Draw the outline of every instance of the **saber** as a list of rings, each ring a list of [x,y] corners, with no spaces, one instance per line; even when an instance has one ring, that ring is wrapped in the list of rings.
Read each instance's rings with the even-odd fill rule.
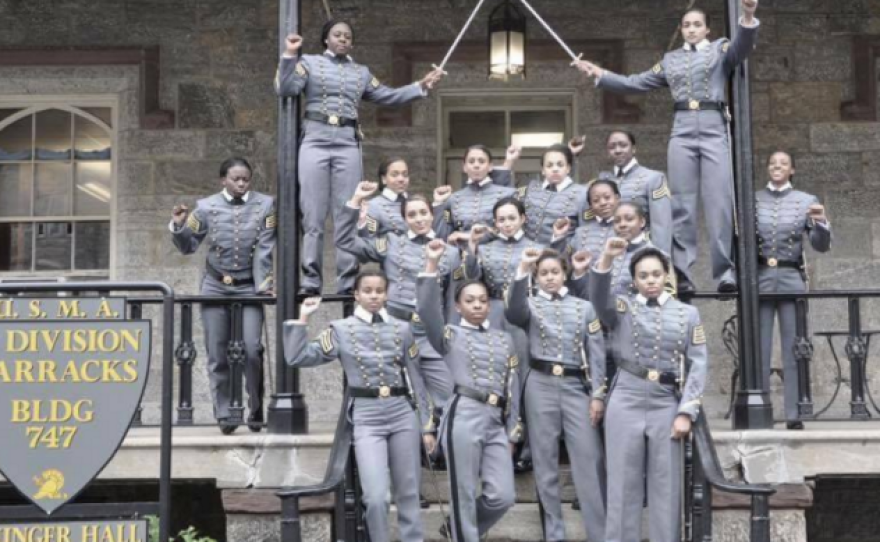
[[[549,25],[534,9],[527,0],[519,0],[539,22],[545,29],[558,43],[575,63],[581,59],[582,54],[576,55],[574,53],[567,45],[553,30]]]
[[[434,68],[443,71],[451,56],[459,44],[465,33],[472,23],[476,15],[486,0],[479,0],[475,8],[472,12],[448,51],[439,66],[432,64]],[[446,74],[445,70],[443,73]]]

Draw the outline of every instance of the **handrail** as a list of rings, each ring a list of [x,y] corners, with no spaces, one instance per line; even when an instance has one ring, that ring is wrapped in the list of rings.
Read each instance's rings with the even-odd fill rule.
[[[693,426],[693,433],[700,460],[700,464],[707,480],[711,485],[720,491],[727,493],[754,495],[764,495],[768,496],[773,494],[777,491],[770,486],[741,483],[728,481],[723,474],[708,424],[704,416],[700,415]]]

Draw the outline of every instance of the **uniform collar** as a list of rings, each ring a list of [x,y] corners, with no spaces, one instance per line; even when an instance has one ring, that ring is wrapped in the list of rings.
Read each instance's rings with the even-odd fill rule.
[[[635,157],[630,160],[631,161],[622,168],[624,175],[626,175],[635,168],[639,165]],[[621,168],[615,165],[614,169],[614,173],[615,177],[617,177]]]
[[[407,230],[407,235],[408,239],[413,240],[420,236],[421,235],[417,234],[410,229]],[[425,234],[424,234],[429,240],[433,240],[436,236],[436,233],[432,230]]]
[[[338,56],[333,53],[328,49],[324,51],[324,55],[330,58],[331,59],[343,59],[349,62],[353,62],[353,60],[351,56],[350,55],[346,55],[343,57]]]
[[[566,177],[564,180],[556,185],[556,191],[561,192],[574,183],[570,177]],[[546,190],[551,183],[545,179],[541,187]]]
[[[644,233],[640,233],[639,235],[632,239],[629,243],[630,246],[635,245],[639,245],[644,243],[646,239],[645,240],[645,235]]]
[[[771,182],[767,184],[767,189],[771,192],[777,192],[777,193],[792,189],[793,188],[792,183],[788,182],[781,187],[777,187]]]
[[[230,203],[233,201],[234,197],[224,188],[221,193],[226,201]],[[249,191],[243,195],[241,199],[246,203],[248,202],[251,192]]]
[[[689,43],[685,43],[683,48],[687,51],[702,51],[708,48],[711,44],[708,39],[704,39],[697,43],[695,47]]]
[[[386,187],[382,192],[381,195],[393,202],[397,202],[398,194],[389,188]],[[408,198],[408,195],[405,191],[400,194],[406,199]]]
[[[476,326],[470,323],[463,318],[460,322],[460,327],[467,329],[486,331],[488,332],[490,323],[488,319],[483,322],[480,326]]]
[[[357,305],[354,311],[354,316],[366,323],[372,323],[374,315],[359,305]],[[379,315],[383,322],[388,322],[388,314],[385,308],[382,308],[377,314]]]
[[[476,185],[477,187],[482,188],[494,181],[491,175],[487,175],[487,177],[478,183],[472,179],[468,179],[466,184],[470,186]]]
[[[518,241],[524,236],[524,232],[521,227],[512,237],[513,240]],[[497,237],[500,239],[506,241],[510,241],[511,237],[506,236],[498,232]]]
[[[658,296],[657,301],[660,306],[663,306],[671,297],[669,293],[664,291]],[[649,300],[641,294],[636,294],[636,300],[644,306],[647,306]]]
[[[603,226],[613,225],[613,217],[603,218],[597,215],[594,216],[594,217],[598,224],[599,224]]]
[[[563,287],[555,294],[549,294],[539,287],[536,294],[548,300],[553,300],[555,296],[559,295],[559,298],[564,298],[568,293],[568,287]]]

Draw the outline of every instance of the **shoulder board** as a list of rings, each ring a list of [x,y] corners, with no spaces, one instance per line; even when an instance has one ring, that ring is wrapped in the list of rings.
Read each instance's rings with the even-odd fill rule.
[[[659,189],[653,191],[652,196],[654,200],[658,200],[670,196],[670,193],[667,182],[665,179],[662,185]]]
[[[617,301],[617,311],[621,313],[625,313],[627,310],[627,306],[625,302],[622,299],[618,298]]]
[[[331,337],[332,331],[331,329],[327,329],[318,336],[316,340],[320,343],[322,349],[325,354],[329,353],[333,350],[333,346]]]
[[[376,248],[379,253],[383,254],[387,253],[388,247],[388,242],[387,237],[383,236],[376,239]]]
[[[595,212],[591,209],[587,209],[583,214],[583,218],[586,222],[595,218]]]
[[[589,325],[589,333],[594,334],[600,331],[601,331],[601,324],[599,319],[594,319]]]
[[[190,213],[186,224],[188,228],[194,232],[200,231],[201,225],[200,221],[198,219],[195,215],[195,213]]]
[[[509,357],[508,362],[508,367],[511,368],[516,368],[519,364],[518,356],[514,354]]]
[[[653,66],[652,71],[653,73],[658,74],[662,73],[663,72],[663,68],[662,63],[658,63]]]
[[[295,73],[301,77],[305,77],[309,74],[307,70],[301,61],[296,63]]]
[[[410,358],[415,358],[419,356],[419,351],[417,343],[413,342],[413,343],[409,350],[409,354]]]
[[[380,86],[380,82],[379,81],[376,77],[372,77],[370,84],[373,89],[377,88]]]
[[[265,229],[275,229],[277,221],[276,214],[273,212],[266,216],[265,223]]]
[[[692,344],[696,345],[706,344],[706,338],[704,330],[703,325],[698,325],[693,328],[692,339]]]

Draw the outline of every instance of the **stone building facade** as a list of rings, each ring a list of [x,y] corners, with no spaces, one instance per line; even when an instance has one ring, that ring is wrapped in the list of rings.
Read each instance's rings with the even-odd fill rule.
[[[106,276],[122,280],[164,280],[182,293],[196,293],[202,258],[177,255],[166,230],[171,208],[217,190],[218,164],[231,155],[245,155],[256,167],[256,189],[273,192],[276,179],[276,99],[271,85],[277,60],[278,1],[269,0],[0,0],[0,103],[0,108],[74,97],[107,99],[115,112],[110,261]],[[811,258],[810,275],[814,289],[873,288],[880,268],[880,195],[880,122],[878,118],[877,59],[880,54],[880,3],[876,0],[763,0],[757,13],[763,27],[751,62],[756,185],[765,184],[764,161],[775,148],[791,151],[797,160],[796,186],[816,194],[827,205],[836,235],[831,254]],[[587,134],[587,148],[577,167],[583,181],[605,166],[601,142],[610,127],[625,127],[637,134],[640,162],[664,170],[672,99],[663,91],[623,99],[604,95],[568,66],[568,60],[537,22],[529,18],[527,78],[505,82],[487,80],[485,41],[489,4],[477,18],[447,68],[450,74],[434,97],[398,112],[364,106],[365,170],[372,175],[383,154],[407,156],[415,190],[429,192],[442,177],[454,177],[445,171],[445,108],[485,105],[487,96],[536,104],[547,90],[562,94],[569,131]],[[387,84],[407,84],[440,60],[476,3],[472,0],[327,0],[334,15],[354,21],[356,58]],[[536,0],[533,5],[573,48],[613,69],[634,72],[650,68],[669,46],[685,0],[622,0],[612,3],[589,0]],[[730,389],[731,359],[720,341],[721,326],[734,310],[733,303],[702,302],[713,357],[709,407],[711,415],[723,414]],[[332,420],[338,407],[339,370],[331,368],[304,372],[303,385],[315,423]],[[826,346],[817,340],[815,375],[817,404],[834,389],[837,371]],[[305,52],[316,52],[326,3],[316,0],[302,0]],[[813,330],[846,328],[846,306],[838,301],[812,304]],[[210,418],[201,349],[196,374],[198,419]],[[723,1],[700,0],[695,4],[712,12],[714,36],[723,34]],[[862,318],[868,327],[880,324],[880,308],[866,301]],[[146,401],[148,419],[154,419],[159,386],[151,385]],[[699,278],[708,286],[708,262],[701,260]]]

